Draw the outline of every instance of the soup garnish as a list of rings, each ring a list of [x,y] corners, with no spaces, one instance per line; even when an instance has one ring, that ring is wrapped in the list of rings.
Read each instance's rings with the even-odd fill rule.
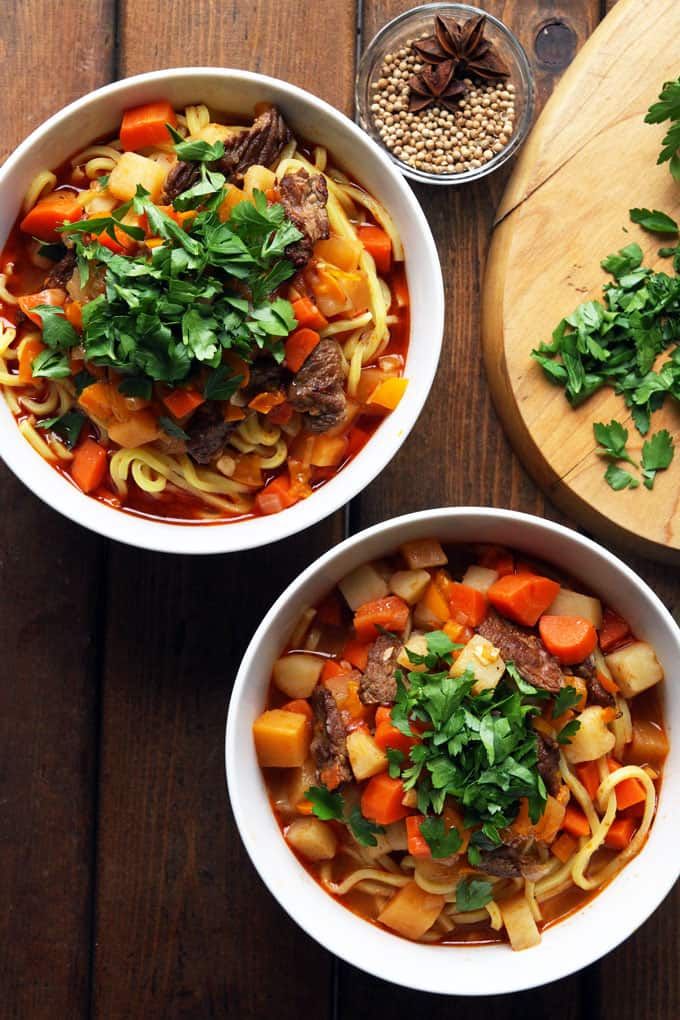
[[[516,951],[539,943],[542,929],[584,904],[641,849],[652,822],[667,744],[654,689],[664,674],[651,645],[635,638],[628,623],[569,578],[509,550],[490,546],[445,548],[435,539],[407,542],[392,556],[354,569],[318,607],[305,612],[284,653],[275,663],[267,708],[252,727],[256,749],[285,839],[322,887],[358,914],[407,938],[441,943],[508,941]]]
[[[403,371],[408,341],[408,300],[401,242],[383,206],[332,164],[326,149],[295,137],[277,108],[261,103],[251,124],[224,123],[201,104],[177,114],[168,103],[158,102],[125,112],[117,138],[89,146],[54,173],[45,170],[30,184],[21,218],[7,243],[0,266],[0,385],[24,435],[35,448],[86,493],[132,512],[187,521],[226,520],[278,512],[305,498],[343,467],[368,441],[383,417],[397,406],[406,387]]]

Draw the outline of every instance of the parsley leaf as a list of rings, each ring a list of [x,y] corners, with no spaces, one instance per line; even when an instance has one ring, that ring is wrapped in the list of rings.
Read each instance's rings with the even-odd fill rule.
[[[391,778],[399,778],[402,766],[405,760],[405,756],[403,752],[397,748],[387,747],[385,752],[388,762],[388,773]]]
[[[619,278],[631,273],[642,265],[643,257],[643,253],[641,247],[636,243],[632,243],[616,253],[611,254],[601,261],[601,267],[616,277]]]
[[[37,428],[54,431],[61,440],[71,449],[75,446],[85,421],[84,415],[77,411],[71,411],[63,415],[41,420],[37,424]]]
[[[575,687],[571,685],[565,684],[559,691],[555,699],[552,712],[553,718],[557,718],[576,706],[580,700],[580,696]]]
[[[447,832],[444,817],[427,816],[420,824],[420,831],[428,846],[434,859],[440,859],[449,857],[457,853],[462,844],[461,835],[453,825]]]
[[[477,910],[482,908],[493,899],[492,884],[486,880],[470,879],[462,879],[456,887],[456,911],[462,913]]]
[[[304,796],[312,805],[312,812],[318,818],[325,821],[330,820],[342,820],[343,816],[344,805],[342,795],[337,792],[331,792],[324,786],[315,786],[308,788],[305,792]]]
[[[384,827],[376,824],[363,816],[358,805],[355,805],[350,812],[346,821],[356,840],[361,846],[377,846],[377,841],[376,836],[385,832]]]
[[[678,234],[678,225],[676,221],[666,214],[658,210],[651,210],[644,208],[636,208],[629,211],[631,221],[642,226],[645,230],[656,233],[669,234]]]
[[[65,318],[63,308],[49,305],[40,305],[33,310],[39,315],[42,323],[42,340],[46,345],[54,350],[65,351],[76,345],[81,341],[75,329]]]
[[[138,397],[145,399],[150,399],[152,395],[152,380],[141,377],[126,377],[121,380],[118,386],[118,391],[125,396]]]
[[[190,438],[188,434],[183,430],[171,419],[165,416],[159,416],[158,423],[166,434],[174,438],[185,440]]]
[[[617,467],[613,464],[609,464],[604,476],[606,481],[614,491],[620,491],[627,488],[634,489],[638,487],[639,483],[629,472]]]
[[[649,489],[653,488],[654,479],[657,471],[667,469],[672,461],[674,454],[674,447],[673,440],[668,430],[664,429],[656,433],[647,441],[643,444],[642,453],[642,463],[644,478],[644,485]]]
[[[581,724],[578,719],[573,719],[566,724],[559,732],[557,735],[557,742],[561,745],[565,745],[571,743],[571,737],[581,728]]]
[[[66,378],[71,375],[71,370],[68,358],[66,355],[48,348],[40,353],[33,359],[32,366],[32,375],[35,377],[54,378],[55,379]]]
[[[678,153],[680,146],[680,77],[678,80],[666,82],[659,96],[659,101],[650,107],[645,118],[645,123],[656,124],[670,120],[671,124],[663,140],[663,147],[657,160],[657,165],[668,161],[671,174],[675,180],[680,181],[680,157]]]
[[[225,151],[224,144],[221,140],[211,143],[201,140],[196,140],[186,141],[182,139],[175,146],[175,152],[180,160],[191,162],[212,162],[218,160],[223,156]],[[175,136],[181,139],[181,135]]]
[[[596,440],[600,445],[596,452],[602,455],[634,464],[635,463],[625,450],[629,435],[628,430],[616,420],[612,420],[609,425],[599,422],[593,424],[593,429]]]
[[[522,677],[512,661],[506,662],[506,671],[513,681],[521,694],[531,697],[538,698],[545,698],[549,697],[549,692],[535,687],[529,683]]]
[[[239,388],[243,380],[243,376],[231,374],[231,370],[228,366],[223,364],[217,367],[208,377],[204,389],[204,397],[208,400],[219,400],[224,401],[229,399]]]

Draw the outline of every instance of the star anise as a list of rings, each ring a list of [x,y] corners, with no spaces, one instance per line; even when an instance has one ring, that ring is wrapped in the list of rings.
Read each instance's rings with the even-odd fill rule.
[[[420,58],[430,65],[453,62],[455,77],[460,79],[467,76],[490,81],[495,81],[509,76],[509,69],[493,44],[484,35],[486,15],[482,14],[463,23],[458,23],[454,19],[438,15],[435,20],[435,31],[433,35],[413,43],[413,48]]]
[[[436,103],[443,105],[451,111],[455,110],[457,102],[466,92],[466,84],[454,77],[455,66],[453,61],[449,60],[429,65],[421,72],[410,79],[409,111],[417,113]]]

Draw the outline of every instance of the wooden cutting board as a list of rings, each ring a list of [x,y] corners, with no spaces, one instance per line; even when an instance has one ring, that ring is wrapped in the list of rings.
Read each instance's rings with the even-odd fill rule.
[[[529,354],[541,341],[549,341],[553,327],[583,301],[601,297],[601,285],[610,278],[598,265],[604,256],[635,240],[645,252],[645,264],[672,272],[671,261],[657,258],[658,247],[671,243],[630,223],[628,212],[633,206],[661,209],[680,221],[680,185],[672,180],[667,165],[655,166],[665,125],[645,125],[643,117],[665,82],[680,75],[680,0],[620,0],[582,49],[550,99],[523,150],[498,211],[487,268],[483,299],[483,338],[485,363],[496,408],[523,463],[554,502],[605,541],[621,543],[654,558],[680,562],[680,411],[670,402],[652,417],[652,433],[665,426],[675,438],[676,453],[670,469],[658,473],[652,492],[644,488],[614,492],[603,479],[606,464],[596,454],[592,422],[619,419],[629,430],[629,450],[638,460],[643,440],[635,429],[623,400],[610,389],[599,392],[574,412],[567,403],[562,389],[550,383]]]

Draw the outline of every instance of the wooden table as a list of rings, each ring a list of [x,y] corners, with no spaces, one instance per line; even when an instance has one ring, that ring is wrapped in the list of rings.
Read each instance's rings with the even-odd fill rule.
[[[638,934],[599,964],[555,985],[513,997],[453,1002],[384,985],[338,961],[304,935],[284,914],[255,875],[229,813],[224,782],[223,739],[227,699],[241,654],[263,612],[299,569],[344,536],[382,519],[428,506],[474,504],[511,507],[558,519],[513,457],[490,404],[479,348],[479,295],[489,228],[505,179],[500,175],[466,189],[417,189],[439,245],[448,299],[445,348],[427,411],[391,467],[342,513],[283,545],[238,556],[190,559],[144,553],[99,539],[47,509],[2,467],[0,487],[0,646],[4,650],[0,699],[0,1018],[39,1020],[190,1018],[357,1020],[376,1017],[444,1019],[462,1009],[467,1019],[500,1020],[517,1016],[558,1020],[676,1020],[680,1015],[680,982],[678,967],[680,888],[675,891]],[[405,0],[235,0],[162,3],[158,0],[26,0],[5,5],[0,30],[3,157],[30,130],[65,103],[106,82],[145,70],[187,64],[235,66],[277,75],[304,86],[351,114],[356,52],[388,18],[413,5]],[[535,67],[540,105],[608,5],[597,0],[490,0],[482,4],[517,30]],[[634,564],[672,608],[680,602],[680,586],[667,569],[636,560]]]

